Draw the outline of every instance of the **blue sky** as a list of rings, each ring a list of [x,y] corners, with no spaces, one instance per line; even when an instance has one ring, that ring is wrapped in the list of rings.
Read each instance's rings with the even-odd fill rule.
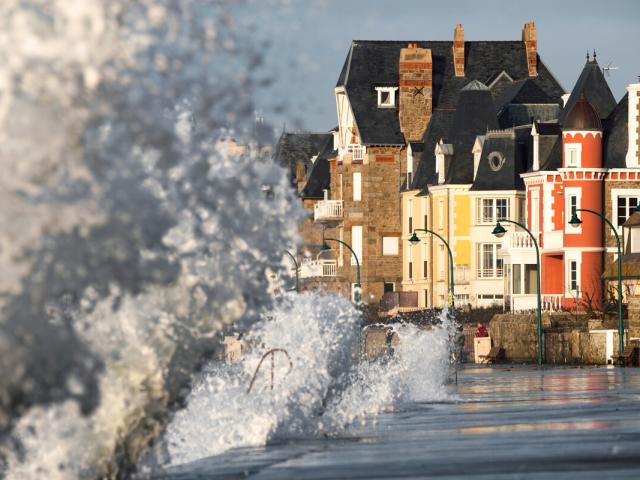
[[[584,64],[586,51],[596,49],[599,63],[605,65],[611,62],[620,69],[611,72],[608,81],[617,100],[624,96],[626,84],[637,81],[640,70],[640,0],[583,1],[567,0],[539,0],[524,2],[498,0],[478,1],[460,0],[450,1],[402,0],[387,1],[375,0],[289,0],[276,5],[255,0],[254,13],[261,25],[261,33],[272,43],[265,59],[268,70],[275,73],[274,85],[257,97],[258,108],[279,131],[285,122],[289,131],[306,130],[319,131],[331,128],[336,124],[333,89],[352,39],[451,40],[456,23],[463,23],[466,40],[499,40],[520,39],[522,27],[526,21],[535,21],[538,33],[538,51],[545,62],[567,91],[572,88]],[[282,112],[273,111],[276,104],[285,106]]]

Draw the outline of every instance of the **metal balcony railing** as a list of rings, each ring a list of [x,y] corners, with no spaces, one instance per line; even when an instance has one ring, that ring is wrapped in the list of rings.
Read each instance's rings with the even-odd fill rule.
[[[504,268],[477,268],[477,278],[500,278],[504,276]]]
[[[300,278],[325,277],[335,277],[337,274],[337,264],[336,260],[316,260],[304,259],[300,267]]]
[[[321,200],[316,203],[314,207],[314,221],[332,220],[341,219],[343,216],[343,200]]]

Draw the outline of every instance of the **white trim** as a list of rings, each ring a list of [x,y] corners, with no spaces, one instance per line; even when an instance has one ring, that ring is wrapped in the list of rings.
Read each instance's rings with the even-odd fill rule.
[[[363,262],[362,254],[363,244],[363,229],[362,225],[353,225],[351,228],[351,245],[356,255],[361,266],[362,266]],[[351,265],[356,265],[356,262],[353,256],[354,255],[350,255],[351,259]]]
[[[617,224],[617,209],[618,197],[636,197],[640,199],[640,188],[610,188],[611,206],[611,215],[610,219],[616,228],[619,234],[623,233],[622,232],[622,226]],[[614,232],[609,229],[610,233],[610,236],[614,236]]]
[[[374,87],[377,92],[377,104],[378,108],[396,108],[396,92],[398,89],[398,87]],[[389,93],[389,103],[382,103],[382,92]]]
[[[565,298],[575,298],[579,300],[578,294],[582,291],[581,286],[582,286],[581,279],[581,268],[582,264],[581,259],[581,251],[565,251],[564,266],[565,274],[564,283],[565,287],[564,288]],[[573,290],[570,288],[571,276],[570,267],[570,262],[576,262],[576,276],[577,290]]]
[[[570,136],[575,137],[579,135],[583,138],[586,138],[589,134],[595,138],[602,135],[602,130],[596,129],[586,129],[584,130],[567,130],[562,132],[563,138],[570,135]]]
[[[628,148],[625,159],[625,163],[627,167],[640,167],[638,164],[638,156],[637,135],[638,123],[637,119],[638,111],[638,105],[640,101],[640,83],[628,85],[627,89],[628,93]]]
[[[382,256],[399,256],[399,237],[393,236],[382,236]]]
[[[582,164],[581,160],[582,158],[582,143],[564,143],[564,161],[563,168],[581,168]],[[573,159],[573,162],[570,161]],[[573,152],[575,155],[573,156]]]
[[[362,200],[362,176],[361,172],[354,172],[353,175],[353,200],[354,202]]]

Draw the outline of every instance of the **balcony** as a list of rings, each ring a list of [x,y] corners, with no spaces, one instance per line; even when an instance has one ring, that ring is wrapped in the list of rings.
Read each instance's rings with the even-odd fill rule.
[[[314,207],[314,220],[317,222],[342,220],[343,216],[343,200],[321,200],[316,203]]]
[[[337,274],[337,265],[336,260],[324,260],[320,259],[318,260],[304,259],[300,267],[300,278],[329,277],[335,277]]]
[[[366,147],[365,147],[361,145],[349,145],[347,148],[347,152],[351,155],[352,159],[352,161],[363,161],[366,153]]]
[[[534,243],[532,238],[527,232],[515,231],[510,231],[502,238],[501,247],[499,253],[499,258],[503,258],[505,263],[518,264],[537,264],[536,259]]]
[[[542,295],[542,311],[560,311],[562,308],[562,304],[563,294],[549,294],[547,295]]]
[[[563,230],[555,230],[550,232],[545,232],[543,240],[543,248],[546,250],[563,250]]]
[[[504,272],[503,268],[495,267],[497,268],[477,268],[477,278],[501,278],[504,276]]]

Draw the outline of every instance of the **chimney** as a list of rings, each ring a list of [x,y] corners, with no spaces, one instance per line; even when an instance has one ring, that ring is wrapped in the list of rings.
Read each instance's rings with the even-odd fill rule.
[[[537,31],[534,22],[526,22],[522,31],[522,40],[525,45],[528,68],[529,75],[530,77],[537,76]]]
[[[465,73],[464,56],[464,30],[461,24],[457,24],[454,30],[453,55],[454,68],[456,77],[464,77]]]
[[[407,142],[420,142],[432,115],[432,58],[430,49],[419,48],[415,43],[401,49],[399,63],[399,112],[400,128]]]
[[[636,167],[640,167],[640,76],[638,82],[633,84],[628,85],[627,89],[628,93],[628,150],[626,156],[626,166],[629,168]]]

